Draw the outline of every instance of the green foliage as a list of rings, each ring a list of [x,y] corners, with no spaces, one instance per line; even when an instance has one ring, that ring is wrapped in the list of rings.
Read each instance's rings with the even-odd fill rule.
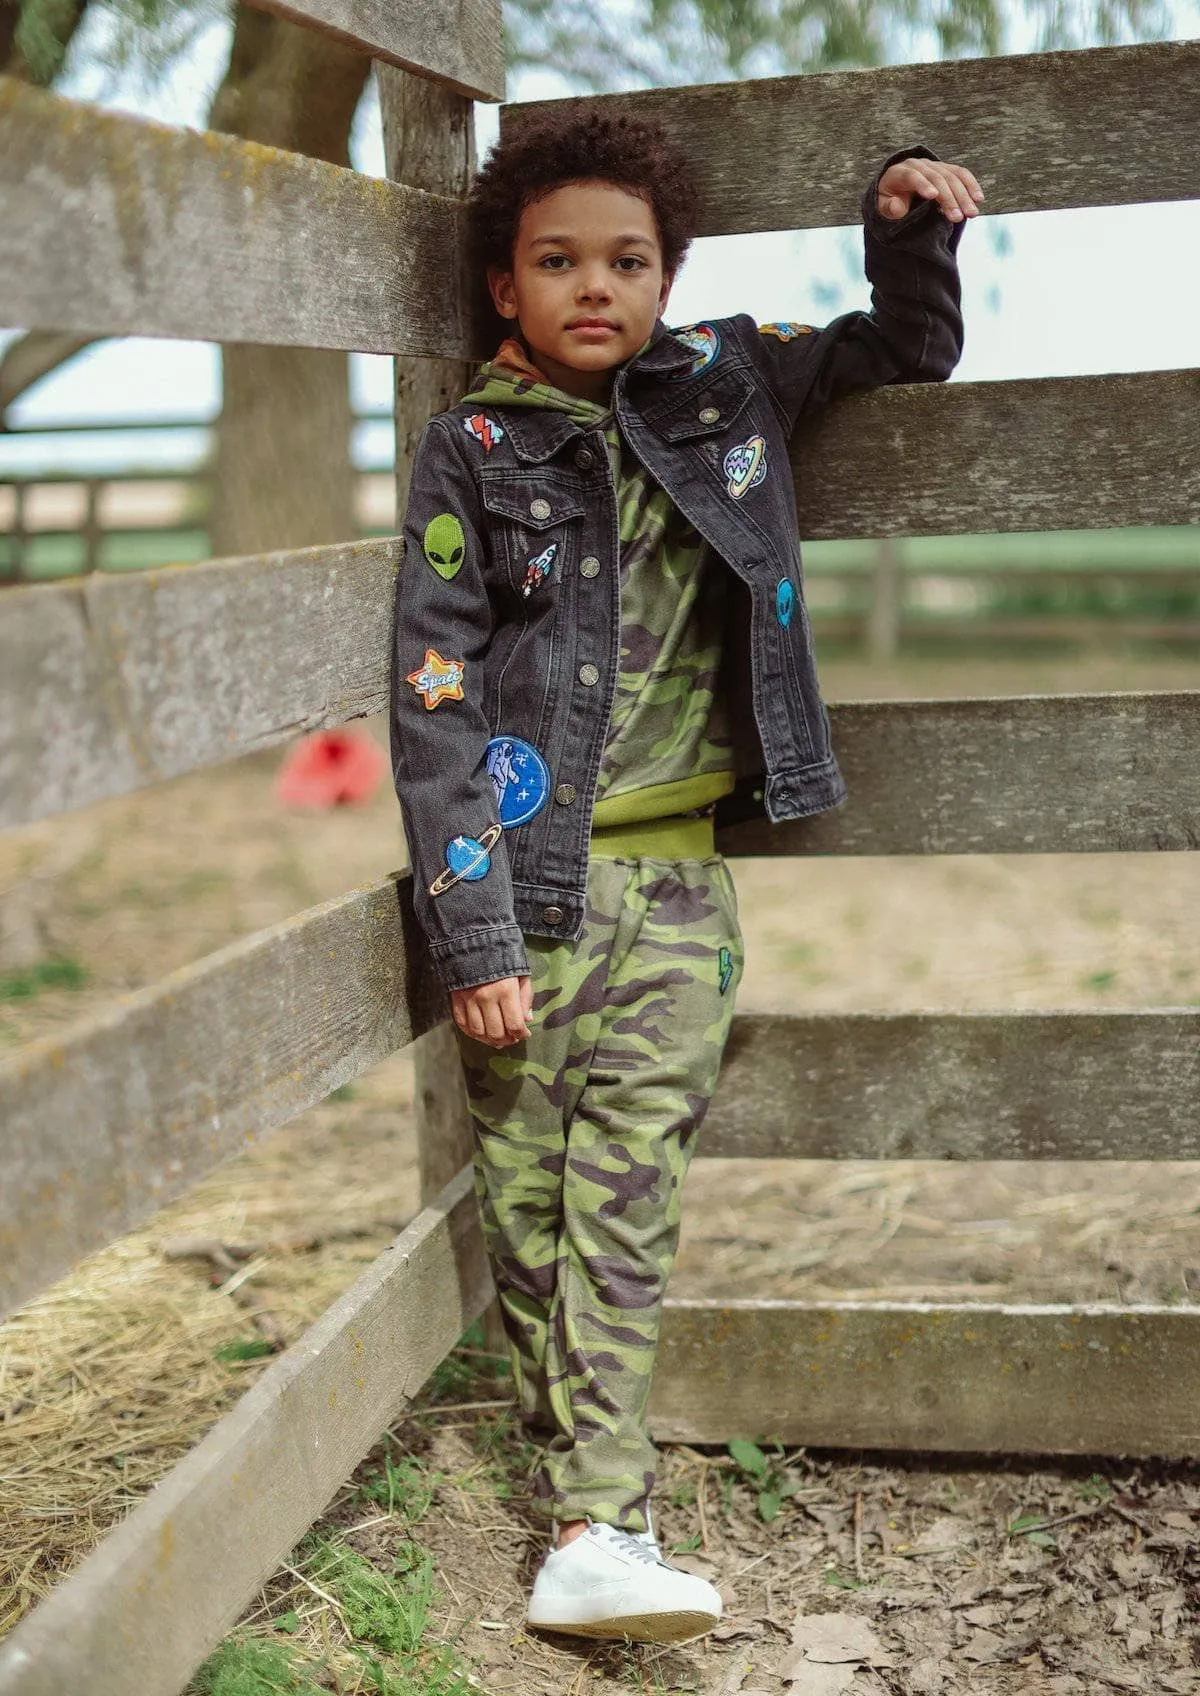
[[[276,1352],[271,1344],[266,1338],[234,1339],[214,1349],[214,1358],[222,1364],[233,1365],[266,1357]]]
[[[281,1646],[257,1639],[231,1640],[222,1644],[198,1671],[193,1687],[198,1696],[320,1696],[320,1687],[294,1668],[289,1653]]]
[[[444,1474],[429,1471],[417,1461],[405,1455],[394,1461],[390,1453],[384,1456],[382,1466],[364,1468],[358,1488],[360,1496],[383,1507],[387,1513],[400,1518],[410,1525],[419,1522],[428,1512]]]
[[[335,1598],[354,1640],[371,1645],[393,1656],[407,1657],[419,1649],[433,1599],[432,1561],[427,1554],[419,1554],[395,1583],[363,1557],[341,1542],[318,1542],[306,1567],[313,1580]]]
[[[1008,1527],[1008,1536],[1013,1537],[1021,1536],[1029,1543],[1044,1549],[1057,1549],[1056,1539],[1045,1530],[1045,1522],[1042,1515],[1020,1515]]]
[[[89,35],[89,61],[120,75],[133,69],[150,87],[162,79],[173,66],[190,51],[199,35],[217,20],[230,14],[233,0],[90,0],[90,12],[107,14],[108,28]],[[64,59],[63,37],[68,33],[67,17],[74,9],[62,0],[19,0],[20,14],[15,39],[37,80],[48,83],[62,71]]]
[[[44,989],[53,988],[79,989],[87,982],[87,970],[76,960],[66,957],[48,957],[20,971],[0,977],[0,1001],[13,1001],[31,999]]]
[[[899,60],[990,55],[1013,50],[1011,23],[1017,17],[1034,24],[1038,49],[1161,37],[1169,25],[1169,12],[1164,0],[1092,0],[1069,6],[1058,0],[1023,0],[1015,8],[995,0],[819,0],[643,0],[619,10],[593,6],[590,0],[511,0],[506,8],[510,65],[550,68],[586,91],[729,80],[773,74],[877,65]]]
[[[767,1524],[777,1517],[785,1500],[796,1494],[800,1487],[798,1480],[790,1476],[784,1463],[782,1446],[775,1445],[775,1454],[769,1455],[755,1443],[743,1440],[735,1440],[728,1445],[728,1452],[736,1464],[743,1479],[755,1492],[758,1512],[762,1521]]]

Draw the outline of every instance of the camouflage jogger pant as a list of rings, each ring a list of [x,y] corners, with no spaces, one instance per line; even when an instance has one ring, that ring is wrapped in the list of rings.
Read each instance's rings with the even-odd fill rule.
[[[644,1424],[665,1288],[678,1242],[682,1183],[718,1074],[743,965],[733,879],[722,856],[685,860],[593,856],[588,865],[588,900],[583,935],[574,943],[527,937],[534,1001],[530,1037],[508,1049],[494,1050],[458,1032],[476,1134],[476,1184],[485,1236],[510,1346],[521,1413],[527,1430],[549,1443],[534,1488],[534,1505],[557,1522],[588,1517],[641,1531],[656,1458]]]

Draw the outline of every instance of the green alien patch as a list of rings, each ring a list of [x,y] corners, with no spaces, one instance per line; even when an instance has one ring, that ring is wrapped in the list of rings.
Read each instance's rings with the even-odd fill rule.
[[[442,513],[430,520],[424,532],[423,545],[426,560],[442,578],[448,581],[452,579],[460,569],[465,557],[465,538],[462,524],[452,513]]]

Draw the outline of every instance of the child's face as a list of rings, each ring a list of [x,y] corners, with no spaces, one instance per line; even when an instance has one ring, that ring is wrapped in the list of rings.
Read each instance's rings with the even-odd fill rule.
[[[536,365],[562,390],[589,399],[608,395],[614,369],[642,348],[666,303],[672,279],[664,274],[660,241],[650,207],[638,196],[602,180],[566,184],[524,209],[517,230],[511,271],[488,270],[488,283],[499,315],[517,323]]]

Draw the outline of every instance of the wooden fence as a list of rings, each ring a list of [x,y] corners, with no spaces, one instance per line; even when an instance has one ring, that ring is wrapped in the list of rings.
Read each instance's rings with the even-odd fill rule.
[[[408,875],[393,873],[230,947],[19,1053],[1,1069],[6,1175],[0,1206],[0,1298],[12,1308],[236,1153],[403,1044],[417,1042],[424,1211],[351,1289],[0,1649],[0,1696],[171,1696],[490,1297],[466,1168],[470,1132],[444,1007],[413,924]],[[220,136],[177,132],[1,83],[0,321],[39,326],[375,349],[399,356],[398,479],[422,415],[455,392],[472,345],[459,212],[472,157],[469,95],[502,93],[496,0],[270,0],[379,58],[390,182]],[[0,824],[40,818],[383,708],[396,549],[387,539],[5,592],[0,632]],[[1192,1308],[773,1302],[742,1295],[723,1303],[676,1302],[669,1311],[653,1409],[658,1436],[706,1441],[743,1435],[832,1444],[1184,1455],[1200,1450],[1200,1315]],[[1057,1159],[1199,1158],[1200,1012],[1167,1008],[1140,1012],[739,1018],[705,1139],[707,1155]],[[707,233],[851,220],[870,165],[900,140],[920,137],[984,175],[993,211],[1109,203],[1193,194],[1200,44],[1172,44],[648,93],[619,102],[656,115],[686,143],[702,172]],[[846,705],[832,716],[853,799],[841,813],[779,827],[747,821],[721,834],[726,853],[752,855],[1178,850],[1200,846],[1200,693]],[[797,444],[795,464],[805,531],[814,537],[1200,522],[1200,375],[1179,371],[1124,377],[889,389],[839,405]]]

